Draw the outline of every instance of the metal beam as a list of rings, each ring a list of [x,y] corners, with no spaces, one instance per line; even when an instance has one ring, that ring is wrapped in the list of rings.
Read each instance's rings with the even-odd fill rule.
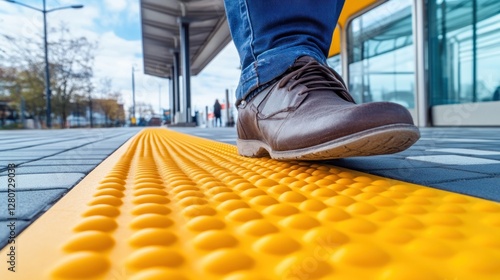
[[[183,87],[185,98],[185,103],[186,113],[185,111],[186,119],[186,123],[191,123],[191,89],[190,80],[191,76],[190,65],[190,51],[189,28],[189,22],[182,19],[181,17],[179,21],[180,29],[181,52],[182,58],[182,65]]]

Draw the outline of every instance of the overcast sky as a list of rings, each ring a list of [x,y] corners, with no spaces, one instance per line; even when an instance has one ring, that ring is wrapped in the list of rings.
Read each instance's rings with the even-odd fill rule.
[[[91,40],[98,41],[99,47],[96,52],[94,74],[96,82],[103,77],[110,77],[113,81],[113,87],[123,93],[122,99],[127,107],[132,105],[131,69],[133,65],[140,71],[135,72],[136,82],[136,102],[144,102],[152,104],[154,109],[158,111],[159,87],[161,83],[161,108],[169,108],[168,92],[169,84],[168,80],[160,79],[143,74],[142,49],[139,0],[47,0],[47,9],[76,4],[84,4],[85,8],[76,10],[71,9],[58,11],[48,14],[48,28],[57,27],[62,21],[76,36],[84,36]],[[232,42],[197,76],[192,78],[192,103],[194,110],[203,110],[205,106],[212,106],[216,98],[225,99],[225,88],[234,93],[239,77],[239,59],[236,50]],[[24,36],[33,36],[43,33],[42,14],[21,6],[0,0],[0,33],[15,37]],[[16,0],[23,3],[41,8],[43,0]],[[0,44],[4,46],[10,43],[0,36]],[[230,96],[230,101],[234,103],[234,96]]]

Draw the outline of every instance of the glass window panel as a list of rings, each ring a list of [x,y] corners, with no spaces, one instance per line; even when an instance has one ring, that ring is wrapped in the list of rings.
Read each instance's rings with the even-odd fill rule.
[[[494,0],[434,0],[429,2],[429,49],[431,101],[433,105],[446,104],[454,104],[472,102],[496,101],[495,93],[500,86],[500,34],[500,1]]]
[[[342,75],[342,66],[341,55],[339,54],[337,55],[335,55],[327,59],[327,63],[329,67],[330,67],[334,70],[341,75]]]
[[[415,76],[414,72],[415,64],[412,23],[412,0],[391,0],[374,8],[362,15],[352,20],[347,30],[348,43],[349,86],[351,93],[357,102],[388,101],[398,103],[410,109],[415,107]]]
[[[478,0],[477,4],[478,8],[477,39],[477,97],[478,101],[500,101],[500,1],[496,1]],[[488,14],[483,16],[486,12]]]

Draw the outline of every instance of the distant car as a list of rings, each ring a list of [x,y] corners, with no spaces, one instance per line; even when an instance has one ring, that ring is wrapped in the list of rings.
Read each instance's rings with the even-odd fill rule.
[[[162,120],[160,118],[156,117],[152,117],[148,122],[148,126],[161,126],[162,122]]]

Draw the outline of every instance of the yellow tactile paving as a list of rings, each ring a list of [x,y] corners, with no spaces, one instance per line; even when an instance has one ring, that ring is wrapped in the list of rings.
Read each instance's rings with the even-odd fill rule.
[[[237,156],[235,147],[162,129],[146,129],[104,162],[18,238],[18,268],[16,273],[0,272],[0,279],[295,279],[500,279],[500,205],[496,203],[317,163],[301,162],[280,162],[268,159],[251,159]]]

